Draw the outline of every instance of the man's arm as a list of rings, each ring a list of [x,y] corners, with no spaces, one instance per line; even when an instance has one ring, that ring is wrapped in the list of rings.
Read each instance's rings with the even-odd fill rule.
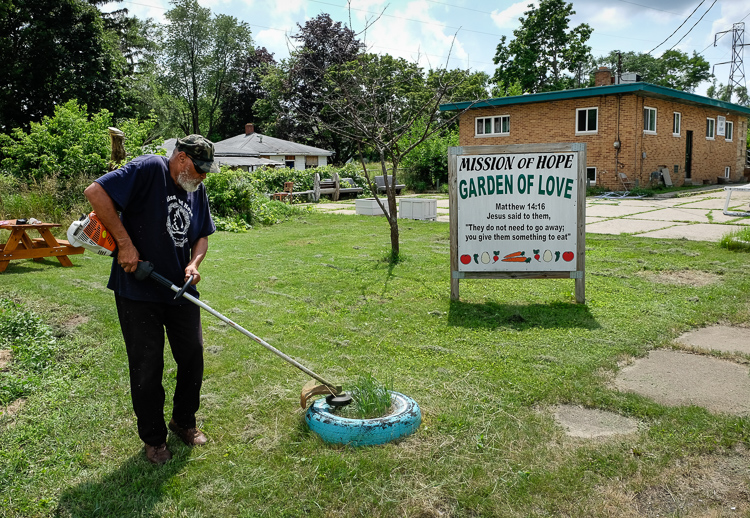
[[[118,245],[117,260],[127,274],[135,271],[137,267],[139,259],[139,253],[133,244],[117,213],[114,203],[111,198],[100,184],[93,182],[84,192],[97,216],[102,222],[107,230],[112,236]]]
[[[185,282],[191,274],[195,276],[192,282],[193,285],[197,284],[201,278],[198,269],[208,250],[208,237],[200,237],[194,244],[191,250],[191,260],[185,269]]]

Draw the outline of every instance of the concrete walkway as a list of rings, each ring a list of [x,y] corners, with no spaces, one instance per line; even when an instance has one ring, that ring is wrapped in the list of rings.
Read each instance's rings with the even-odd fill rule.
[[[636,198],[610,199],[590,197],[586,199],[586,233],[636,235],[642,237],[680,239],[703,241],[719,241],[724,234],[750,224],[750,218],[723,215],[726,193],[722,187],[712,186],[704,190],[682,191],[650,198]],[[346,215],[356,215],[354,199],[336,202],[315,204],[315,209],[324,212]],[[735,191],[732,195],[730,211],[747,211],[750,203],[750,192]],[[428,196],[419,196],[437,198],[437,221],[449,222],[449,201],[446,196]]]

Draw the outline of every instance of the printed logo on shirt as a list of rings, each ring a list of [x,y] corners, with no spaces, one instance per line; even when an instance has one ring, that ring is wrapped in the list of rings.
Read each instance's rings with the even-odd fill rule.
[[[167,226],[167,230],[177,248],[182,247],[188,243],[188,231],[192,214],[189,206],[183,201],[178,199],[174,196],[170,196],[166,199],[169,203],[168,207]]]

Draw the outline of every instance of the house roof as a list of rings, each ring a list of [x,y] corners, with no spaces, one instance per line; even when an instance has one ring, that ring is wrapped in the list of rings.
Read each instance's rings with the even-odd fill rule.
[[[224,156],[216,155],[215,159],[220,165],[235,166],[241,166],[258,167],[262,166],[285,167],[285,163],[281,161],[260,158],[249,156]]]
[[[261,158],[260,158],[258,154],[248,154],[228,156],[219,154],[215,147],[215,156],[216,160],[220,165],[258,167],[261,166],[269,166],[280,167],[284,166],[284,162]],[[161,147],[167,150],[167,155],[170,156],[176,144],[176,138],[172,138],[166,140]]]
[[[440,111],[449,111],[533,103],[556,101],[600,96],[604,95],[631,94],[681,102],[685,104],[719,109],[750,117],[750,108],[678,90],[642,82],[636,82],[586,88],[565,90],[496,98],[473,102],[446,103],[440,106]]]
[[[256,133],[242,134],[215,143],[215,154],[218,156],[234,156],[289,155],[330,156],[334,153],[323,149],[305,145]]]

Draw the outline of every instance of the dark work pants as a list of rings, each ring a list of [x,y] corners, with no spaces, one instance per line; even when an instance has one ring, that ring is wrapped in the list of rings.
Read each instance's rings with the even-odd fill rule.
[[[172,417],[178,425],[184,428],[196,427],[195,414],[199,408],[203,369],[203,342],[200,318],[200,308],[192,304],[174,305],[131,300],[115,295],[117,310],[128,356],[132,401],[137,420],[138,433],[142,441],[154,447],[166,442],[167,432],[164,417],[165,392],[162,383],[164,363],[164,329],[177,367],[176,385],[173,401]]]

